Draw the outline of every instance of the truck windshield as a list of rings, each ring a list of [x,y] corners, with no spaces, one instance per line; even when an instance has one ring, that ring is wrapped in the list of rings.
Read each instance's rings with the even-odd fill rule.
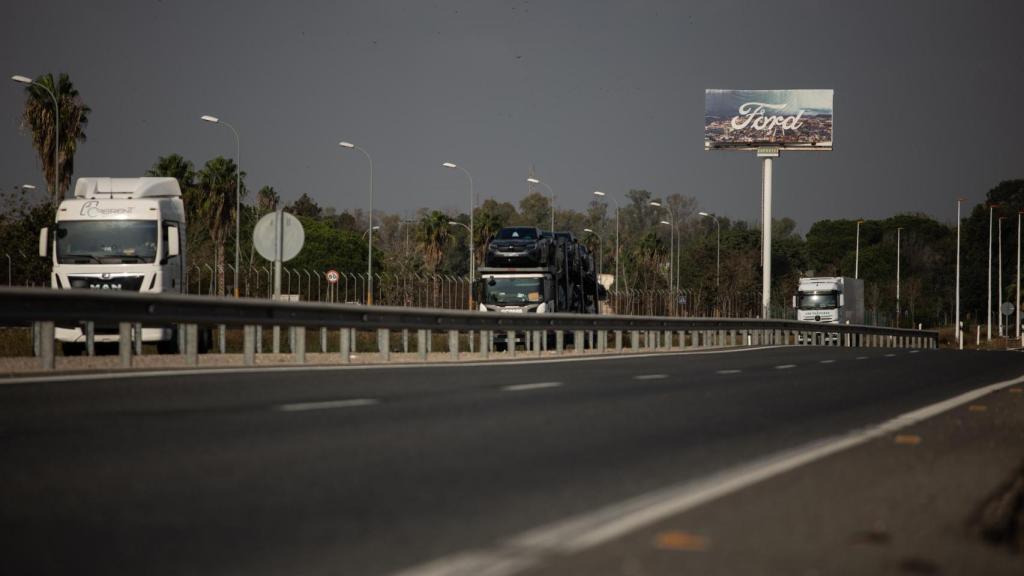
[[[543,289],[543,278],[490,278],[485,281],[483,299],[485,303],[494,304],[505,304],[520,305],[528,303],[538,303],[542,301]]]
[[[157,253],[157,220],[116,220],[94,221],[64,221],[57,224],[55,232],[57,260],[63,264],[105,264],[128,263],[153,263]]]
[[[804,310],[829,309],[833,309],[837,308],[837,294],[834,292],[826,292],[822,293],[800,293],[798,303],[799,309]]]

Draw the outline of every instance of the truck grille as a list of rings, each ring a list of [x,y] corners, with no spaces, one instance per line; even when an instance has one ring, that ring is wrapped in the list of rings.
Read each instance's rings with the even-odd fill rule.
[[[89,276],[68,276],[71,288],[92,289],[131,291],[139,292],[145,275],[131,275],[129,276],[112,276],[108,278]]]

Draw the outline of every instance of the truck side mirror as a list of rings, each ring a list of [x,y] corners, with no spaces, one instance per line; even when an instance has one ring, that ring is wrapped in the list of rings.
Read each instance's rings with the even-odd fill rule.
[[[49,252],[49,227],[44,227],[40,229],[39,236],[39,247],[38,245],[39,256],[42,258],[46,258],[50,255]]]
[[[166,254],[168,258],[174,257],[178,256],[180,252],[179,247],[179,229],[175,226],[169,226],[167,230],[167,239]]]

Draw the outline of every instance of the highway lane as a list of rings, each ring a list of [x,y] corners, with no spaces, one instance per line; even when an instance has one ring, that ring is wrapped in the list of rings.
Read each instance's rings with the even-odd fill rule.
[[[817,439],[878,422],[969,389],[1024,374],[1024,357],[1018,354],[823,348],[775,348],[711,354],[679,354],[578,361],[455,366],[275,371],[0,386],[0,530],[5,550],[0,557],[0,573],[385,574],[459,551],[486,546],[523,531]]]

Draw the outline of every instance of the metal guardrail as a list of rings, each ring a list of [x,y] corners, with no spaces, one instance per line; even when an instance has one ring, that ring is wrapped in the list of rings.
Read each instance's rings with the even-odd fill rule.
[[[34,325],[39,336],[39,353],[44,370],[54,368],[54,325],[116,324],[119,328],[119,347],[123,365],[130,366],[132,353],[141,353],[141,341],[131,338],[140,326],[178,326],[179,342],[187,364],[198,364],[199,326],[220,326],[222,352],[224,326],[243,326],[243,352],[245,364],[252,365],[262,340],[257,328],[270,327],[274,330],[274,352],[278,352],[279,327],[319,328],[325,352],[327,329],[339,329],[340,350],[349,351],[356,330],[377,330],[379,352],[384,360],[389,359],[389,330],[417,330],[417,350],[425,360],[432,331],[448,331],[449,349],[453,359],[459,356],[459,333],[469,331],[471,347],[478,332],[482,357],[494,349],[496,334],[506,335],[506,341],[517,342],[516,333],[523,332],[527,351],[539,356],[549,340],[543,334],[553,334],[556,352],[565,351],[565,334],[572,334],[573,351],[580,354],[588,343],[599,352],[623,351],[626,335],[631,349],[661,349],[754,344],[759,345],[821,344],[854,347],[896,347],[937,348],[938,332],[854,325],[842,325],[766,319],[700,318],[558,314],[507,314],[435,309],[334,304],[87,290],[57,290],[45,288],[0,288],[0,326]],[[292,330],[291,338],[296,361],[305,362],[305,330]],[[338,360],[348,362],[348,354],[341,353]],[[510,354],[515,355],[516,346],[508,346]]]

